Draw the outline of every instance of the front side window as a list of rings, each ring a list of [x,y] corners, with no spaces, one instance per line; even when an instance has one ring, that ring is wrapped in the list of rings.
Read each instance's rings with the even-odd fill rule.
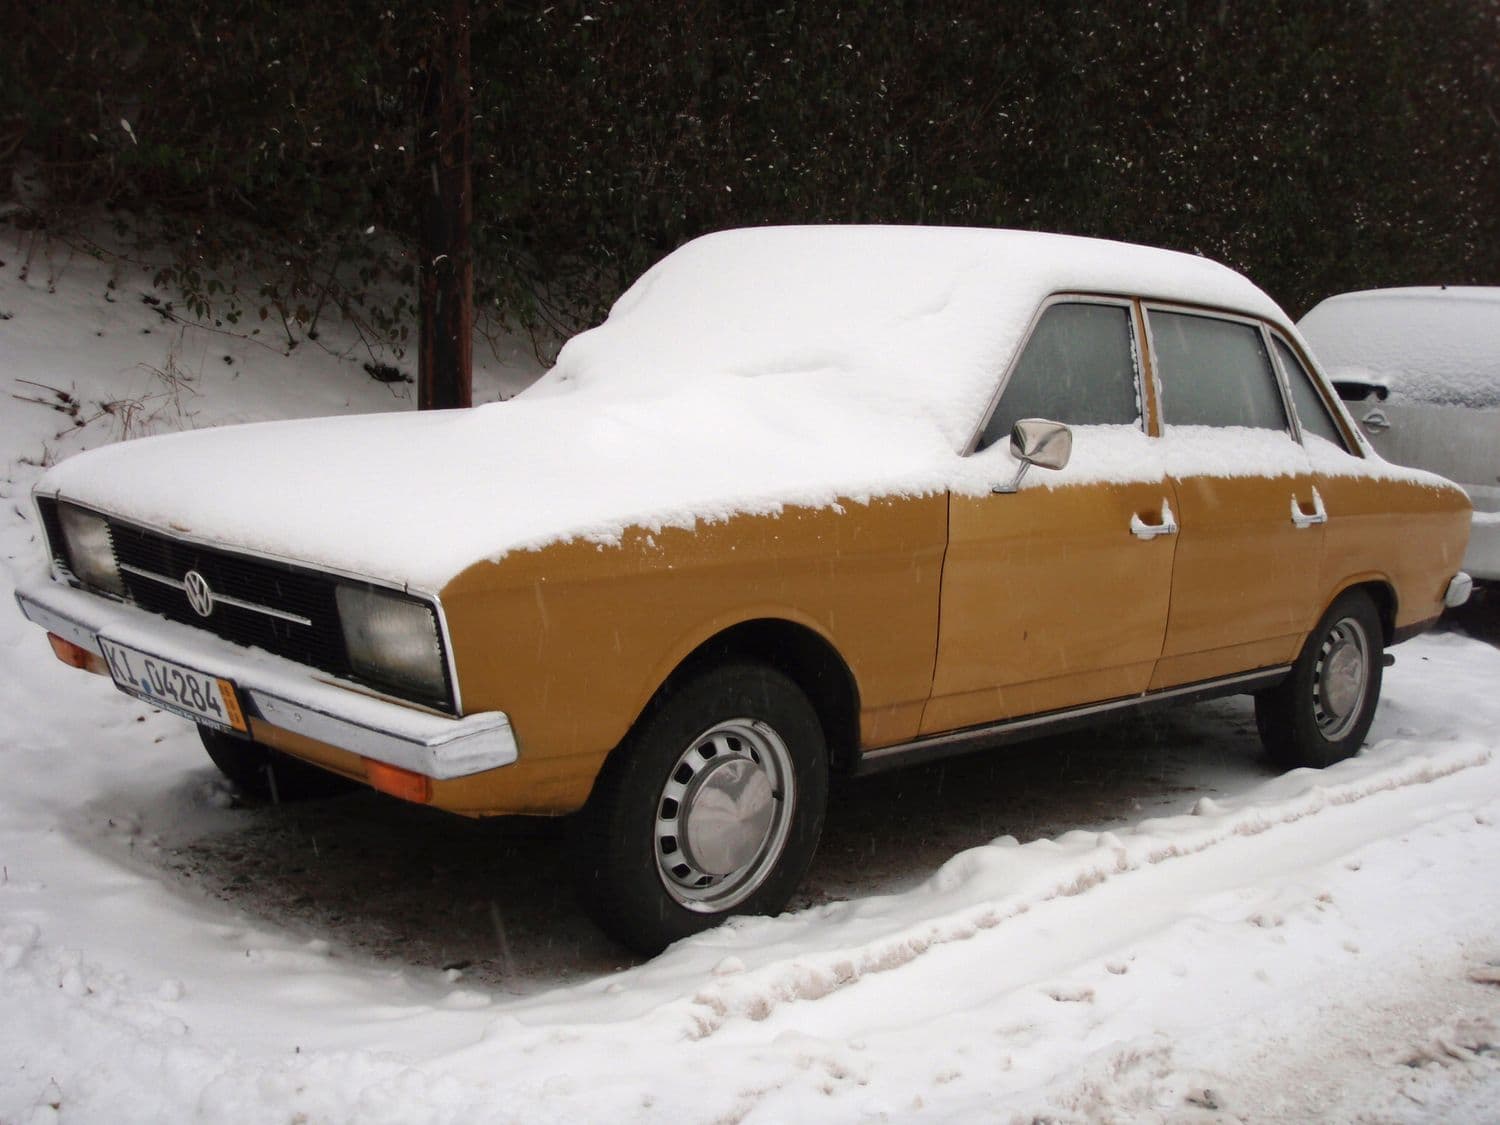
[[[1289,346],[1280,338],[1273,335],[1273,346],[1283,370],[1297,417],[1303,432],[1317,435],[1344,449],[1345,443],[1342,434],[1308,373]]]
[[[979,450],[1008,439],[1015,422],[1028,418],[1042,418],[1074,426],[1097,424],[1139,425],[1140,414],[1135,354],[1130,312],[1126,306],[1069,301],[1048,306],[1036,325],[1012,371],[1000,399],[978,443]]]
[[[1259,326],[1212,316],[1151,309],[1148,316],[1161,396],[1162,417],[1166,425],[1238,426],[1288,431],[1290,425]]]

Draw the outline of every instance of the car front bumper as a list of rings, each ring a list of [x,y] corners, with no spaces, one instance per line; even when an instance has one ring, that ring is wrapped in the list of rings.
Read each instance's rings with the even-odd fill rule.
[[[23,584],[15,593],[23,615],[42,628],[102,659],[101,637],[234,682],[248,716],[309,739],[437,780],[464,777],[516,762],[519,750],[506,714],[486,712],[455,718],[425,711],[345,685],[307,667],[257,649],[246,648],[122,603],[45,578]]]

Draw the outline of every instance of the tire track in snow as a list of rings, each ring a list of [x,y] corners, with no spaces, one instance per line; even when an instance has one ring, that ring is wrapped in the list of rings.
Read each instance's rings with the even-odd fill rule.
[[[797,943],[802,929],[822,929],[834,936],[854,931],[854,944],[747,969],[742,958],[731,953],[713,966],[712,980],[687,999],[683,1033],[690,1040],[708,1039],[733,1019],[764,1020],[783,1004],[820,1000],[871,975],[903,968],[935,947],[966,941],[1049,902],[1079,896],[1104,883],[1142,869],[1203,852],[1236,838],[1260,836],[1283,826],[1384,793],[1430,783],[1491,762],[1494,752],[1481,744],[1457,740],[1440,749],[1420,752],[1423,744],[1394,738],[1383,742],[1361,757],[1323,771],[1299,770],[1267,783],[1248,799],[1223,804],[1203,797],[1189,815],[1149,820],[1122,832],[1074,832],[1021,846],[1009,837],[956,855],[925,884],[905,894],[819,908],[794,917],[742,924],[736,932],[749,944],[768,946]],[[921,900],[959,899],[946,913]],[[930,916],[916,925],[901,925],[906,917],[922,912]],[[1389,757],[1414,750],[1417,755],[1390,763]]]

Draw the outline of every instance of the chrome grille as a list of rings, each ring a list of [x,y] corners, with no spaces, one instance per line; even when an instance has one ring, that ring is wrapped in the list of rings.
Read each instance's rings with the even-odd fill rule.
[[[346,650],[336,602],[337,579],[325,573],[182,540],[106,516],[128,599],[142,608],[241,645],[254,647],[391,694],[406,695],[411,701],[453,713],[452,684],[447,682],[443,698],[417,698],[354,673]],[[192,609],[183,582],[190,570],[202,575],[214,593],[214,608],[207,618]],[[66,566],[55,502],[43,499],[39,505],[53,555]]]
[[[110,525],[115,551],[131,601],[167,617],[211,632],[235,643],[255,646],[337,675],[351,673],[334,600],[334,582],[327,577],[191,544],[112,520]],[[221,601],[207,619],[193,611],[180,582],[190,570],[201,574],[216,593],[227,595],[239,603],[272,607],[309,622],[305,625]]]

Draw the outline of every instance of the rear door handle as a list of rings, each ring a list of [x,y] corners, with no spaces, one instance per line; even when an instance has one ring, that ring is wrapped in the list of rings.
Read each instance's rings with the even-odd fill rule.
[[[1326,523],[1328,517],[1320,494],[1314,486],[1312,493],[1313,510],[1310,514],[1304,512],[1295,494],[1291,497],[1290,506],[1292,523],[1298,528],[1305,528]]]
[[[1390,428],[1391,424],[1385,414],[1378,410],[1372,410],[1360,420],[1367,429],[1378,432],[1382,432]]]
[[[1160,522],[1155,524],[1146,523],[1139,514],[1132,514],[1130,526],[1131,533],[1141,540],[1150,540],[1159,536],[1175,534],[1178,530],[1178,525],[1168,503],[1164,498],[1161,505]]]

